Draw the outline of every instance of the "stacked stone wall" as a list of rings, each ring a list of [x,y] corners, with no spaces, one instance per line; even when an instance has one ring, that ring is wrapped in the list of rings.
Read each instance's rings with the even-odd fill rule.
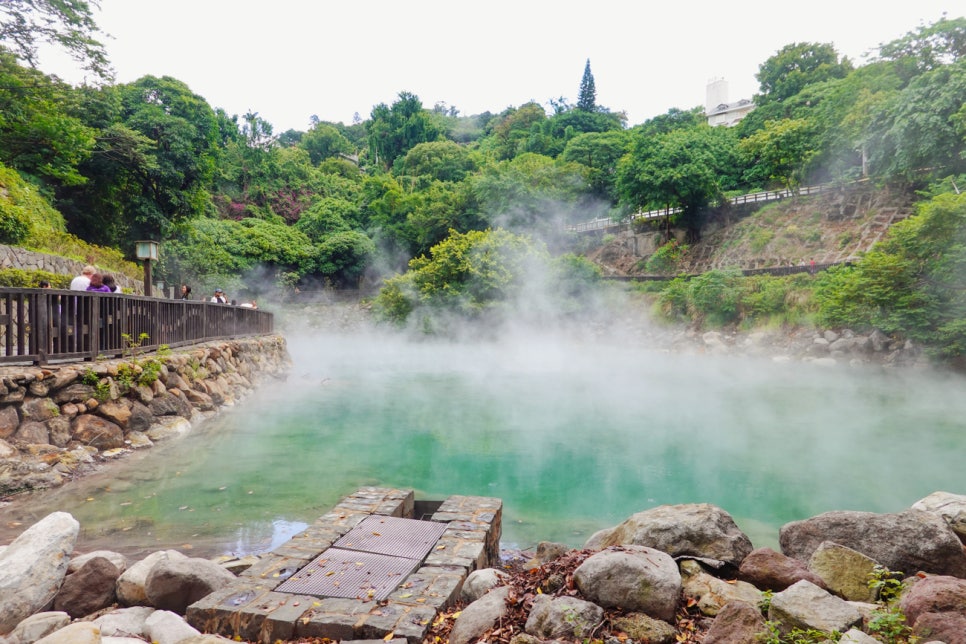
[[[142,354],[125,359],[35,367],[6,367],[0,370],[0,495],[28,489],[53,487],[110,459],[187,431],[198,421],[251,392],[264,379],[283,377],[292,363],[283,337],[275,335],[205,343],[163,354]]]
[[[4,245],[0,245],[0,269],[17,269],[27,271],[44,271],[73,277],[79,274],[87,262],[27,250],[22,248]],[[144,291],[143,280],[137,280],[120,273],[108,271],[113,275],[119,287],[130,293],[143,295]]]

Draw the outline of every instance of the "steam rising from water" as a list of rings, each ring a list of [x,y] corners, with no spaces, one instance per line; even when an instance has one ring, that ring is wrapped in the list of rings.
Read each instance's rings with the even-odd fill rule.
[[[493,496],[504,499],[504,546],[528,546],[545,539],[580,545],[599,528],[612,526],[633,513],[662,504],[709,502],[728,510],[757,545],[775,546],[781,524],[835,509],[898,512],[935,490],[966,493],[966,479],[959,461],[966,445],[966,403],[960,378],[914,372],[774,363],[770,360],[670,353],[654,347],[645,324],[627,333],[614,312],[567,327],[505,325],[498,337],[414,338],[353,323],[353,308],[330,305],[287,310],[279,319],[295,364],[287,382],[269,385],[183,439],[146,450],[105,473],[0,511],[0,523],[33,521],[58,508],[72,512],[81,523],[86,543],[124,549],[194,546],[196,552],[265,551],[302,523],[310,523],[362,484],[414,488],[421,499],[439,499],[453,494]]]

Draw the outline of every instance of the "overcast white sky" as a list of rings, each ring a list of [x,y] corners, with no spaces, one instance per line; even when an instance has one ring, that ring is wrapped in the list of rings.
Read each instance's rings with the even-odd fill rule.
[[[103,0],[95,15],[98,25],[113,38],[104,40],[119,82],[129,82],[147,74],[177,77],[216,108],[240,115],[252,109],[273,125],[277,134],[290,128],[306,130],[313,114],[323,120],[350,123],[357,112],[365,120],[377,103],[391,104],[402,90],[416,94],[427,109],[441,101],[467,115],[498,111],[534,100],[546,106],[550,98],[563,97],[575,103],[586,60],[590,59],[600,106],[627,113],[631,126],[675,108],[704,106],[707,82],[714,77],[728,80],[730,101],[751,97],[758,87],[754,77],[760,64],[787,44],[798,42],[830,43],[858,64],[865,53],[922,25],[966,15],[962,0],[916,0],[885,3],[880,0],[811,0],[807,2],[676,0],[597,0],[585,3],[502,0],[463,3],[458,0],[371,0],[358,2],[311,0]],[[74,83],[83,77],[63,61],[50,56],[42,67]]]

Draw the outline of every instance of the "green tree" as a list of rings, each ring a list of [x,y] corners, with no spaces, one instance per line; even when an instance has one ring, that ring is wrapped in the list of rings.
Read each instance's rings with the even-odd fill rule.
[[[308,152],[312,163],[316,165],[327,159],[338,156],[351,154],[354,150],[352,144],[333,125],[321,122],[316,124],[307,132],[302,135],[298,145]]]
[[[408,151],[405,156],[401,158],[394,169],[394,174],[398,175],[419,176],[427,176],[440,181],[462,181],[467,175],[476,171],[478,167],[477,159],[468,148],[451,141],[437,141],[418,144]]]
[[[368,138],[370,150],[375,153],[378,164],[385,169],[392,167],[393,162],[419,143],[439,140],[443,136],[443,131],[428,111],[424,109],[418,97],[408,92],[401,92],[397,101],[390,107],[383,103],[377,105],[372,109],[370,121],[368,125]]]
[[[597,110],[596,99],[596,90],[594,77],[591,71],[590,61],[588,57],[584,70],[579,89],[578,99],[576,109],[588,112],[593,112]]]
[[[784,188],[793,188],[800,185],[810,162],[818,152],[814,149],[815,139],[812,125],[804,119],[784,119],[779,121],[769,121],[765,123],[765,128],[740,141],[739,149],[747,158],[746,164],[751,167],[745,176],[751,181],[776,182]]]
[[[84,182],[85,178],[77,167],[90,156],[95,142],[95,131],[70,113],[74,92],[70,87],[35,70],[20,66],[11,55],[0,50],[0,160],[32,177],[35,181],[55,187],[59,184],[76,185]]]
[[[569,140],[560,158],[565,161],[580,164],[588,169],[587,179],[592,193],[615,203],[618,198],[616,187],[617,164],[629,148],[629,137],[626,131],[611,131],[607,132],[594,132],[579,134]]]
[[[916,215],[894,225],[885,239],[853,266],[830,270],[819,283],[816,290],[820,324],[866,330],[875,328],[889,334],[898,334],[924,343],[938,356],[961,363],[966,357],[966,285],[963,280],[966,270],[966,195],[942,192],[919,205]]]
[[[898,72],[905,82],[920,74],[961,61],[966,55],[966,18],[948,19],[944,17],[935,23],[920,27],[916,30],[908,32],[905,36],[885,44],[880,45],[877,60],[894,61]]]
[[[774,102],[780,102],[798,94],[806,85],[846,76],[852,69],[852,64],[845,56],[840,59],[832,44],[806,43],[796,43],[787,45],[760,65],[756,78],[759,82],[761,94],[756,97],[756,101],[759,106]]]
[[[682,212],[674,218],[688,230],[688,243],[699,239],[703,212],[722,192],[736,181],[734,174],[741,167],[737,157],[737,142],[731,128],[713,128],[704,124],[691,128],[673,130],[665,134],[654,137],[638,134],[633,140],[630,152],[618,163],[617,186],[623,204],[632,209],[680,208]]]
[[[516,108],[509,108],[497,118],[491,119],[487,126],[489,133],[481,145],[481,150],[498,160],[504,160],[511,159],[519,153],[527,141],[535,126],[545,121],[547,117],[543,107],[536,103],[531,102]]]
[[[364,234],[358,231],[341,231],[327,236],[317,245],[318,269],[319,273],[334,282],[336,286],[345,287],[357,287],[367,268],[371,264],[376,252],[376,247],[373,241]]]
[[[963,149],[966,134],[966,58],[956,63],[940,67],[915,77],[904,90],[894,95],[890,101],[882,103],[869,130],[870,164],[875,174],[886,179],[912,181],[921,180],[925,173],[940,177],[961,172],[966,165]]]
[[[16,56],[32,67],[36,67],[38,62],[37,56],[39,44],[44,42],[53,44],[63,49],[75,60],[102,79],[109,80],[112,74],[105,50],[97,38],[101,32],[93,18],[92,9],[100,9],[99,0],[4,0],[0,5],[0,41]]]
[[[402,325],[417,308],[421,311],[423,325],[436,330],[445,316],[439,318],[433,314],[450,313],[463,317],[476,318],[488,311],[504,307],[521,293],[530,270],[549,261],[549,256],[543,246],[536,245],[527,237],[497,229],[460,234],[455,231],[430,250],[429,254],[410,260],[407,273],[388,279],[374,301],[374,312],[383,319]]]

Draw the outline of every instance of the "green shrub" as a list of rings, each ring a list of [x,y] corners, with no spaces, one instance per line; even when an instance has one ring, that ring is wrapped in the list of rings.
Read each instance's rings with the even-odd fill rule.
[[[48,281],[52,288],[61,289],[68,289],[73,276],[71,275],[56,274],[41,270],[26,270],[9,268],[7,269],[0,269],[0,286],[15,288],[38,288],[41,281]]]
[[[675,239],[659,247],[646,261],[645,267],[648,272],[654,274],[669,274],[677,272],[682,261],[687,257],[688,245],[679,244]]]

